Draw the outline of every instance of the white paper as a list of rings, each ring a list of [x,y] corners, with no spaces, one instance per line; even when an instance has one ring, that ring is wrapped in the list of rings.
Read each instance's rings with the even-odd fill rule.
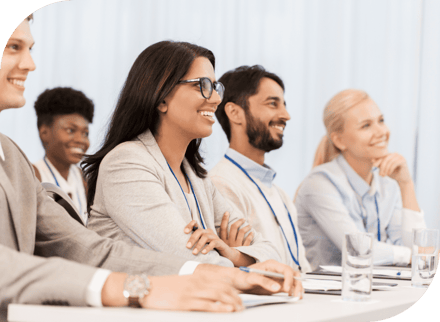
[[[411,271],[404,270],[400,270],[397,268],[391,268],[389,269],[373,269],[373,276],[376,275],[386,276],[393,277],[397,277],[410,278],[411,276]],[[342,274],[342,267],[340,266],[319,266],[323,269],[327,271]]]
[[[278,293],[271,295],[265,295],[243,294],[239,295],[243,302],[243,305],[247,308],[253,307],[261,305],[281,303],[293,303],[299,300],[299,297],[294,297],[290,296],[286,293]]]
[[[341,290],[342,288],[342,283],[339,281],[320,279],[306,279],[302,281],[303,288],[306,290],[317,290],[321,291],[336,290]]]

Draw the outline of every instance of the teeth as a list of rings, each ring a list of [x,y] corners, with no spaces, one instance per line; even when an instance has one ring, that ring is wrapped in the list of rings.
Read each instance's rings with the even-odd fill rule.
[[[273,125],[271,127],[275,128],[283,132],[284,130],[285,129],[281,126]]]
[[[208,116],[213,118],[214,116],[214,112],[205,111],[201,111],[200,114],[204,116]]]
[[[24,87],[24,83],[26,83],[22,80],[14,79],[9,79],[9,82],[13,83],[12,84]]]
[[[386,141],[382,141],[374,144],[372,145],[382,147],[386,146],[387,142]]]
[[[85,151],[81,148],[79,148],[73,147],[72,149],[71,147],[71,152],[78,154],[83,154],[84,152]]]

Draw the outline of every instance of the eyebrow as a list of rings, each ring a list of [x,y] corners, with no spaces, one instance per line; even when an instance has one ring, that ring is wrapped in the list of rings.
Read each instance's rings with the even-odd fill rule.
[[[357,123],[360,124],[367,122],[375,120],[372,118],[367,118],[369,119],[365,119]],[[383,114],[381,114],[377,119],[383,118]]]
[[[84,129],[88,130],[89,129],[89,125],[87,125],[83,127],[84,126],[79,126],[74,123],[71,122],[73,121],[67,121],[67,124],[65,125],[60,125],[64,128],[68,127],[72,127],[76,129]]]
[[[282,101],[281,100],[279,97],[275,96],[270,96],[266,98],[265,102],[267,101],[274,100],[278,102]],[[284,101],[284,105],[286,106],[286,101]]]
[[[25,44],[25,43],[22,39],[16,38],[11,38],[13,37],[9,38],[9,41],[15,41],[21,44]],[[35,41],[31,44],[30,48],[34,46],[35,45]]]

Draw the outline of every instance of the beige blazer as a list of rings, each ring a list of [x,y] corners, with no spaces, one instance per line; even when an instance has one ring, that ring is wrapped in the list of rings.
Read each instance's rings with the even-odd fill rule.
[[[5,157],[5,162],[0,157],[0,310],[4,315],[7,304],[11,302],[26,303],[39,303],[56,300],[76,305],[85,305],[85,290],[96,269],[91,267],[55,258],[48,260],[33,255],[44,257],[61,257],[92,266],[131,273],[144,272],[151,275],[160,275],[177,274],[186,260],[178,257],[130,246],[125,243],[103,238],[94,232],[85,228],[69,216],[63,208],[49,198],[39,182],[34,175],[32,166],[22,151],[7,137],[0,133],[0,141]]]
[[[169,168],[167,162],[151,132],[148,130],[132,141],[122,143],[106,155],[100,166],[95,197],[88,226],[103,236],[125,241],[148,249],[170,253],[192,260],[226,266],[233,266],[227,258],[221,256],[214,250],[205,255],[200,253],[195,256],[190,249],[185,248],[190,235],[184,233],[184,228],[192,219],[185,198],[179,185]],[[215,231],[219,229],[223,215],[226,211],[230,211],[229,226],[244,216],[232,208],[215,187],[209,178],[199,178],[184,158],[183,167],[192,184],[206,227]],[[252,229],[254,236],[251,246],[236,247],[238,250],[260,261],[271,259],[279,260],[279,255],[272,243],[264,239],[261,234]]]

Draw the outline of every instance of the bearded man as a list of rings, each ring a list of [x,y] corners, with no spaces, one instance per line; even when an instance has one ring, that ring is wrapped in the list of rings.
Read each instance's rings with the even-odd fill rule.
[[[284,191],[272,183],[276,174],[274,170],[264,163],[265,154],[282,146],[284,129],[290,116],[286,109],[286,103],[284,99],[284,83],[278,76],[265,70],[261,65],[242,66],[226,73],[218,80],[226,87],[223,100],[216,110],[216,116],[228,138],[230,145],[224,157],[209,173],[212,181],[224,197],[238,210],[242,212],[247,220],[254,229],[262,233],[264,237],[275,245],[284,264],[302,272],[307,272],[311,270],[305,255],[305,251],[297,224],[297,213],[293,202]],[[236,238],[228,238],[226,228],[222,227],[220,231],[220,237],[231,246],[241,246],[249,243],[252,236],[246,234],[250,229],[249,225],[240,229]],[[223,222],[227,223],[226,217]]]

